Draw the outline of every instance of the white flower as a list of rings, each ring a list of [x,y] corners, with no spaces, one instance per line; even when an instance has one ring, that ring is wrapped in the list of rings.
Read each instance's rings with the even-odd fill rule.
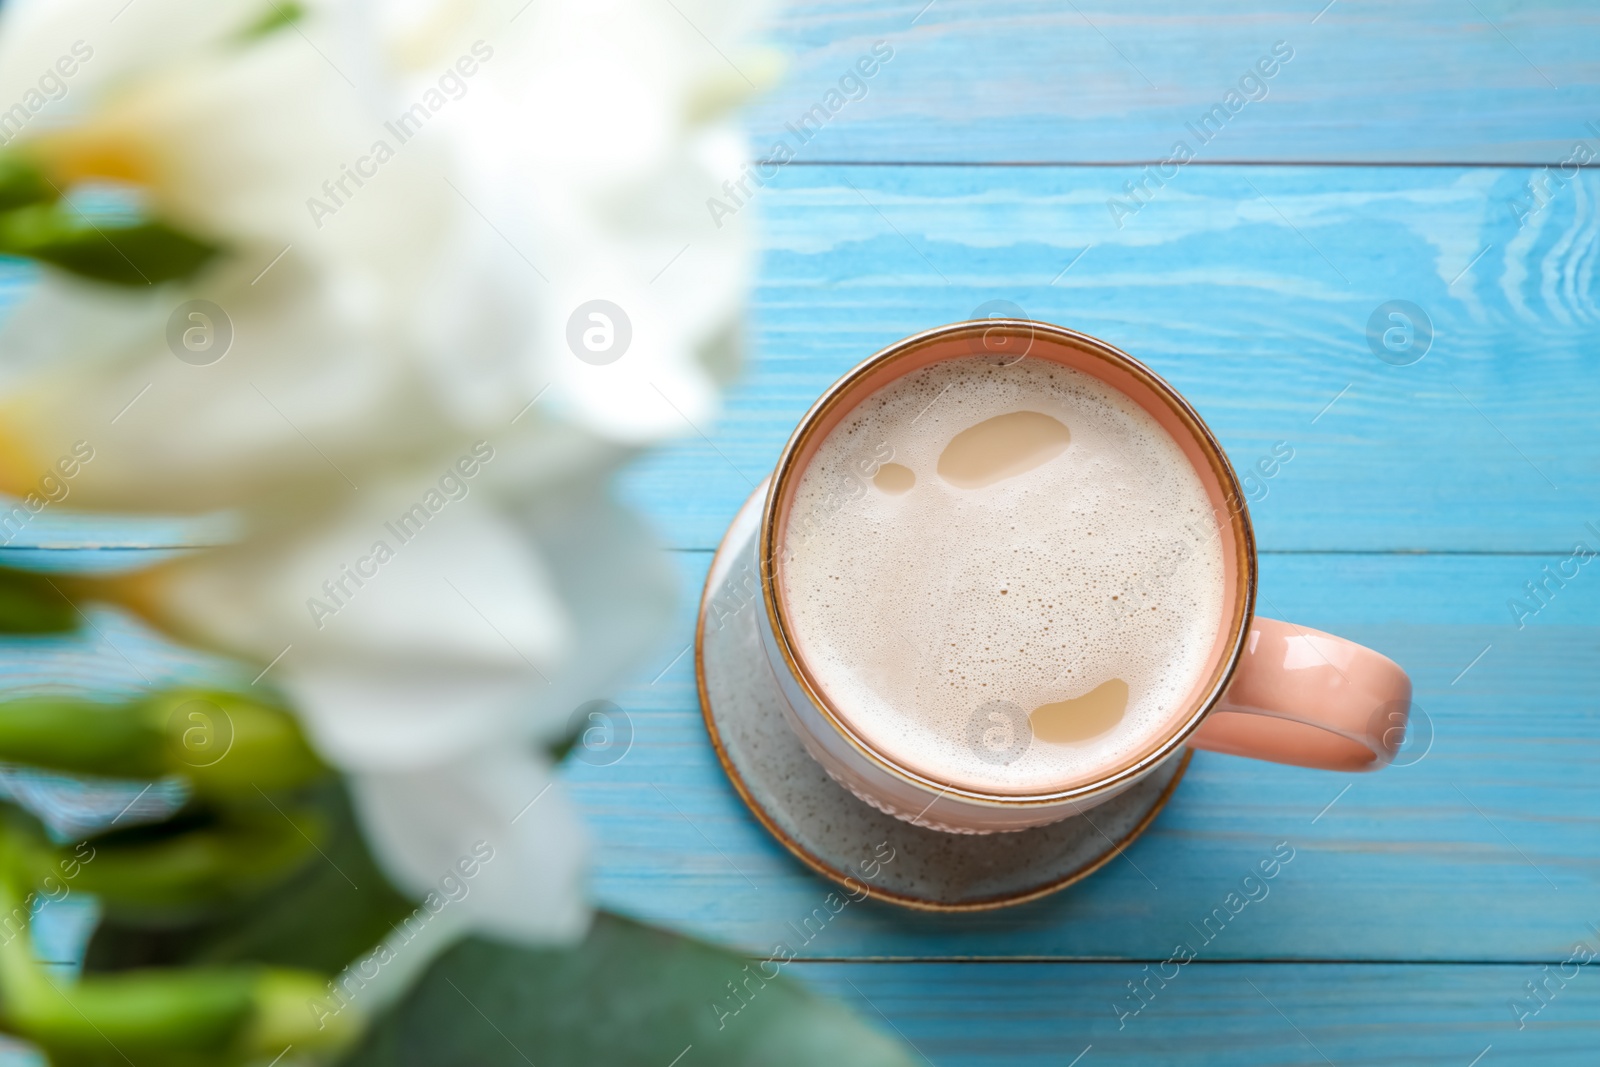
[[[79,439],[96,450],[71,483],[70,506],[127,511],[236,513],[242,539],[127,580],[125,595],[184,638],[269,663],[321,753],[350,776],[360,817],[382,865],[400,887],[420,896],[480,838],[498,850],[462,907],[476,928],[528,941],[577,935],[584,927],[582,838],[539,747],[658,638],[673,595],[670,572],[643,527],[605,497],[606,477],[636,449],[713,417],[718,383],[733,371],[747,255],[744,214],[714,226],[704,204],[738,168],[744,144],[720,114],[768,66],[740,48],[752,7],[701,0],[588,3],[312,3],[306,19],[257,37],[244,32],[281,7],[263,2],[125,0],[23,0],[0,14],[0,110],[80,39],[94,52],[13,142],[58,181],[131,183],[153,215],[226,249],[202,274],[180,285],[126,291],[47,272],[0,331],[0,488],[21,492]],[[225,357],[203,366],[177,359],[168,342],[169,317],[189,298],[221,306],[234,336]],[[622,359],[596,366],[567,348],[568,316],[594,298],[623,308],[633,337]]]

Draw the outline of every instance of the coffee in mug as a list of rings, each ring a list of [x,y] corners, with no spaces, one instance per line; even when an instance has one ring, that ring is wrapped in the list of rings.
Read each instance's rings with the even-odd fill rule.
[[[864,740],[897,762],[941,781],[999,793],[1031,793],[1092,780],[1169,729],[1204,672],[1217,632],[1224,624],[1224,556],[1202,480],[1175,440],[1139,404],[1088,373],[1045,360],[969,354],[938,362],[897,378],[863,399],[823,440],[798,480],[783,546],[782,579],[792,638],[823,693]]]
[[[756,553],[761,599],[757,630],[788,720],[810,754],[839,782],[874,807],[920,825],[963,834],[1017,830],[1079,815],[1195,747],[1344,772],[1387,764],[1403,740],[1412,687],[1403,669],[1378,653],[1333,635],[1254,615],[1258,558],[1238,476],[1203,419],[1168,383],[1128,354],[1083,333],[1024,319],[954,323],[896,342],[849,372],[812,407],[791,438],[764,493]]]

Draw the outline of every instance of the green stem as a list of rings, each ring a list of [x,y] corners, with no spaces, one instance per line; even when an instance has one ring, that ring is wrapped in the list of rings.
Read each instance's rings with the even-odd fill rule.
[[[289,1043],[305,1048],[339,1048],[351,1042],[359,1031],[360,1021],[352,1017],[319,1018],[313,1003],[326,996],[326,979],[310,972],[245,966],[133,971],[85,978],[69,985],[56,985],[35,957],[26,918],[12,926],[10,917],[28,914],[25,898],[11,871],[0,872],[0,913],[8,917],[0,942],[0,1018],[12,1029],[41,1046],[60,1065],[145,1059],[176,1067],[216,1067],[279,1052]]]

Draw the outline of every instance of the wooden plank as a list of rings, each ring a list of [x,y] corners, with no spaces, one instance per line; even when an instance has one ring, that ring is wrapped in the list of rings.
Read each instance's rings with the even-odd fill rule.
[[[1568,966],[1564,982],[1536,966],[1208,965],[1199,959],[1180,968],[1161,967],[1171,982],[1150,981],[1148,999],[1137,1016],[1122,1017],[1114,1005],[1130,995],[1127,982],[1145,982],[1148,973],[1140,965],[1098,964],[794,963],[786,970],[851,1004],[866,1018],[910,1041],[928,1062],[942,1067],[1036,1065],[1095,1067],[1106,1064],[1230,1067],[1239,1064],[1322,1064],[1418,1067],[1591,1062],[1600,1022],[1600,985],[1586,967]],[[1538,1005],[1524,985],[1549,981],[1538,1015],[1520,1015],[1512,1002]],[[1600,950],[1600,936],[1582,929],[1572,938]]]
[[[1099,168],[850,168],[787,168],[760,196],[766,257],[752,306],[752,361],[719,423],[643,459],[624,478],[624,495],[653,515],[670,545],[712,548],[743,496],[768,470],[804,408],[839,374],[884,344],[928,326],[967,317],[989,300],[1008,300],[1033,316],[1086,329],[1148,361],[1190,396],[1243,468],[1286,441],[1296,454],[1251,508],[1263,548],[1289,550],[1559,551],[1600,518],[1600,441],[1591,431],[1600,385],[1591,373],[1600,209],[1600,173],[1551,186],[1543,207],[1520,225],[1512,206],[1532,206],[1528,171],[1366,168],[1188,168],[1117,229],[1104,205],[1136,171]],[[76,527],[69,512],[48,509],[0,552],[11,565],[72,567],[51,554],[64,544],[154,546],[207,541],[216,524],[109,520]],[[1436,330],[1431,350],[1413,366],[1391,366],[1372,354],[1366,332],[1375,309],[1396,298],[1423,306]]]
[[[1516,4],[1503,0],[1417,0],[1401,5],[1359,0],[1185,4],[1168,0],[1060,4],[1037,0],[974,3],[955,0],[865,6],[845,0],[785,4],[773,37],[792,60],[786,79],[752,108],[757,152],[783,158],[780,141],[800,160],[1080,162],[1165,159],[1180,138],[1207,160],[1262,161],[1559,162],[1600,117],[1594,86],[1600,81],[1600,12],[1580,0]],[[1204,145],[1187,127],[1218,104],[1238,107]],[[1271,78],[1239,84],[1278,41],[1293,55]],[[844,81],[879,40],[894,53],[868,80]]]
[[[1252,464],[1283,440],[1296,454],[1252,508],[1262,546],[1287,550],[1565,551],[1600,511],[1600,439],[1592,431],[1600,390],[1592,369],[1600,222],[1600,174],[1591,171],[1556,187],[1522,225],[1512,205],[1530,206],[1529,171],[1371,168],[1187,168],[1117,229],[1105,206],[1138,172],[1122,168],[788,168],[758,195],[766,254],[752,309],[752,362],[720,422],[646,458],[625,479],[626,495],[653,515],[675,547],[711,548],[750,486],[766,474],[799,417],[830,381],[881,346],[924,328],[969,317],[989,301],[1009,301],[1030,316],[1084,329],[1149,362],[1191,398],[1241,467]],[[1368,342],[1368,324],[1381,304],[1398,299],[1420,304],[1434,326],[1432,345],[1420,362],[1398,367],[1376,357]]]
[[[0,694],[70,693],[125,698],[152,688],[198,685],[247,688],[260,668],[180,645],[119,608],[78,600],[81,625],[74,631],[55,635],[6,636],[0,643]],[[74,559],[93,561],[101,552],[73,552]]]
[[[1593,846],[1600,823],[1600,785],[1589,772],[1600,753],[1600,662],[1594,655],[1600,619],[1600,575],[1581,573],[1518,631],[1505,604],[1552,559],[1526,556],[1275,555],[1263,559],[1263,611],[1351,636],[1390,653],[1412,673],[1433,745],[1421,762],[1368,776],[1344,776],[1199,753],[1169,807],[1126,855],[1080,885],[1036,904],[974,916],[917,915],[869,902],[846,909],[802,955],[1164,958],[1174,940],[1200,924],[1281,841],[1297,851],[1264,900],[1249,906],[1206,953],[1215,959],[1550,960],[1588,927],[1600,873]],[[595,831],[600,899],[612,906],[760,952],[821,903],[831,887],[807,873],[748,815],[716,764],[697,712],[687,611],[672,642],[618,701],[633,719],[633,749],[610,767],[573,766],[569,776]],[[708,556],[682,555],[686,585],[697,585]]]

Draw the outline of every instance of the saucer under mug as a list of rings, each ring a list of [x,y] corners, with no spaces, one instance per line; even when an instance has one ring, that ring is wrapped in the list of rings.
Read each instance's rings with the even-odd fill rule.
[[[982,910],[1017,904],[1049,894],[1083,878],[1114,858],[1153,822],[1181,779],[1191,754],[1185,750],[1123,792],[1079,815],[1036,828],[988,834],[956,834],[917,826],[875,809],[835,782],[808,753],[785,719],[781,694],[761,647],[756,614],[763,610],[755,577],[757,536],[766,482],[741,507],[714,557],[702,597],[696,635],[697,676],[703,716],[717,756],[737,792],[763,826],[809,868],[857,892],[915,909],[942,911]],[[865,858],[884,855],[883,844],[893,850],[893,861],[874,864],[875,876],[865,879],[857,865]]]

